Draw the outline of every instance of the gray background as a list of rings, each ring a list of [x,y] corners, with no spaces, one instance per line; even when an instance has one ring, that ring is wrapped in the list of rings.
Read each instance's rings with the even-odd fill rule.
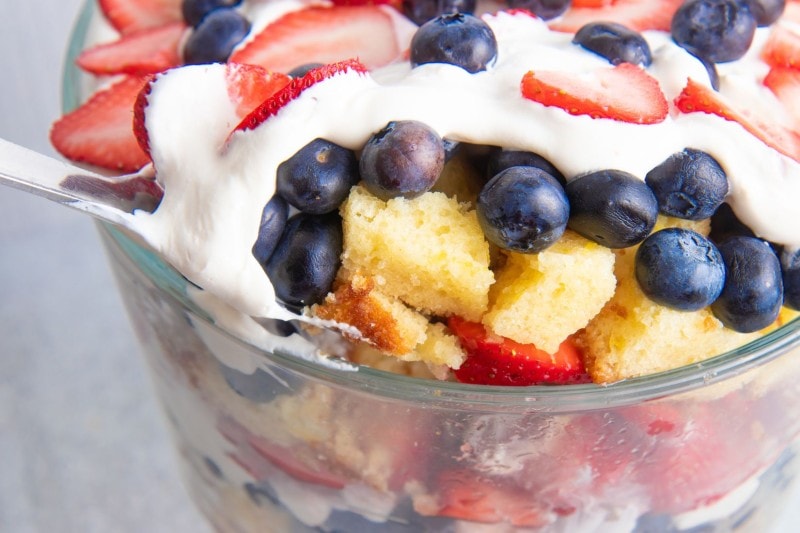
[[[0,382],[0,532],[202,532],[208,530],[180,485],[163,418],[154,401],[151,385],[103,256],[93,225],[88,217],[0,186]],[[48,125],[59,115],[61,63],[71,23],[77,15],[81,0],[4,0],[0,24],[0,137],[52,155],[47,138]],[[800,531],[800,511],[790,508],[777,531]]]

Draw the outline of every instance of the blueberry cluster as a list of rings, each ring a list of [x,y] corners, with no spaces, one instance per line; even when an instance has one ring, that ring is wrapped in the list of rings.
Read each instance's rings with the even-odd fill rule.
[[[246,37],[250,30],[250,22],[234,8],[243,0],[183,0],[181,6],[184,20],[193,28],[185,43],[183,54],[185,64],[203,64],[227,61],[234,48]]]
[[[422,25],[430,20],[440,16],[454,13],[473,14],[476,8],[477,0],[403,0],[402,5],[403,12],[407,17],[418,25]],[[531,12],[543,20],[549,20],[563,14],[570,6],[572,0],[507,0],[508,7],[514,9],[523,9]]]

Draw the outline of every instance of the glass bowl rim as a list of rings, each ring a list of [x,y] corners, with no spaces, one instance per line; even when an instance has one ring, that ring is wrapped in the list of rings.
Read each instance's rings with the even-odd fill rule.
[[[519,387],[476,385],[416,378],[365,367],[337,369],[287,354],[268,352],[239,339],[217,326],[201,312],[187,306],[185,301],[170,294],[182,307],[204,321],[222,335],[250,351],[255,351],[272,362],[318,380],[349,388],[355,388],[370,395],[407,400],[411,399],[443,405],[471,406],[477,409],[514,410],[543,410],[554,412],[600,409],[631,404],[672,395],[722,382],[761,366],[784,354],[800,343],[800,317],[743,346],[699,362],[671,370],[625,380],[606,385],[588,384]],[[75,64],[75,59],[83,48],[93,17],[97,15],[93,0],[86,0],[72,29],[62,72],[62,111],[67,112],[79,103],[82,74]],[[139,260],[128,252],[131,246],[142,248],[110,225],[98,223],[101,234],[107,237],[106,243],[114,244],[138,271],[162,291],[164,283],[150,275]],[[169,269],[164,263],[158,270]]]

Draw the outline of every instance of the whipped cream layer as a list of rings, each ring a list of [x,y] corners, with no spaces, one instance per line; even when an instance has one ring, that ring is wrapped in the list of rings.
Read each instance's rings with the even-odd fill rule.
[[[730,193],[727,200],[741,220],[763,239],[790,246],[800,246],[800,218],[794,214],[796,198],[800,197],[800,165],[752,136],[741,125],[704,113],[682,114],[675,109],[660,124],[642,125],[575,115],[525,99],[520,92],[521,78],[530,70],[557,70],[586,74],[610,66],[606,60],[571,42],[572,34],[551,32],[543,21],[521,14],[502,13],[483,16],[498,38],[498,58],[488,71],[472,74],[452,65],[428,64],[412,69],[408,63],[397,64],[366,74],[346,72],[314,85],[257,128],[230,134],[240,121],[227,94],[223,65],[186,66],[160,75],[150,95],[146,118],[153,160],[166,195],[156,212],[136,214],[143,236],[186,277],[247,315],[287,319],[298,318],[277,303],[271,283],[250,251],[258,233],[262,208],[274,193],[277,166],[315,138],[324,138],[358,152],[372,135],[393,120],[420,120],[448,139],[536,152],[549,160],[569,178],[597,169],[619,169],[641,177],[673,153],[689,147],[706,151],[719,161],[729,177]],[[768,69],[758,56],[765,33],[760,29],[755,43],[742,61],[718,65],[722,94],[766,117],[785,117],[782,106],[761,82]],[[657,79],[670,103],[690,79],[710,86],[703,64],[677,46],[665,32],[644,32],[654,57],[648,72]]]

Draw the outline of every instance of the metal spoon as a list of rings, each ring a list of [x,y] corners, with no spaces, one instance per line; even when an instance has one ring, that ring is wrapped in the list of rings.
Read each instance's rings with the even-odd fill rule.
[[[163,192],[155,180],[152,167],[146,167],[141,171],[133,174],[111,177],[104,176],[25,148],[0,138],[0,183],[19,189],[86,213],[104,221],[136,231],[132,212],[139,209],[151,212],[158,206]]]

